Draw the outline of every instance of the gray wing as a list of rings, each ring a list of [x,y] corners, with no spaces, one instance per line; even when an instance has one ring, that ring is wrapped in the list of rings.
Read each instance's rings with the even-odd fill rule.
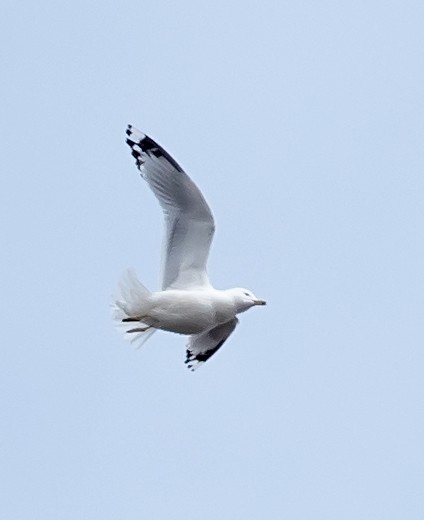
[[[211,357],[225,342],[235,329],[239,321],[237,317],[225,323],[220,325],[204,333],[196,335],[190,336],[187,346],[186,357],[185,362],[190,370],[194,371]]]
[[[215,227],[212,213],[203,195],[194,183],[173,158],[161,147],[149,137],[130,125],[126,132],[128,136],[126,142],[131,148],[137,167],[157,198],[165,214],[166,228],[162,272],[162,289],[186,289],[210,286],[206,266]]]

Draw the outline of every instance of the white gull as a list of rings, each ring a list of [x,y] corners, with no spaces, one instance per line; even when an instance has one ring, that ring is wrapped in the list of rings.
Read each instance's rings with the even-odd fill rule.
[[[212,213],[200,190],[172,157],[151,138],[129,125],[126,132],[128,136],[126,142],[130,147],[141,175],[146,181],[160,203],[165,216],[166,232],[162,271],[163,275],[162,291],[150,292],[137,278],[131,269],[122,276],[114,303],[114,318],[118,327],[122,329],[127,337],[139,347],[157,330],[164,330],[189,336],[185,362],[191,370],[195,370],[220,348],[238,324],[237,315],[256,305],[265,305],[265,301],[257,298],[251,291],[241,288],[222,290],[214,289],[210,283],[207,272],[207,261],[215,227]]]

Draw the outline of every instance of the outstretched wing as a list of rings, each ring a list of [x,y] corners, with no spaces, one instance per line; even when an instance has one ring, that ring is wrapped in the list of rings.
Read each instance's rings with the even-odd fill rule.
[[[207,202],[198,188],[173,158],[151,138],[129,125],[126,132],[128,136],[126,142],[131,148],[137,167],[157,198],[165,214],[166,228],[163,261],[162,289],[190,289],[210,286],[206,268],[210,248],[215,228],[213,216]]]
[[[220,348],[235,329],[239,321],[237,317],[225,323],[217,326],[209,331],[196,335],[190,336],[187,346],[186,357],[185,362],[190,370],[194,371],[205,362]]]

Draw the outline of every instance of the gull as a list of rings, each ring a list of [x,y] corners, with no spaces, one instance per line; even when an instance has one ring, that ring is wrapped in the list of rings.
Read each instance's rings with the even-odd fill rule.
[[[133,343],[140,347],[156,330],[168,331],[188,336],[185,363],[191,371],[195,370],[211,357],[224,343],[235,329],[239,321],[237,315],[252,307],[266,305],[265,301],[256,297],[251,291],[241,288],[218,290],[211,285],[207,272],[207,262],[215,227],[213,215],[201,191],[173,158],[155,141],[132,126],[128,125],[126,142],[129,146],[139,172],[155,195],[164,213],[166,228],[162,267],[162,291],[150,292],[139,280],[133,270],[127,270],[121,278],[113,305],[115,323]]]

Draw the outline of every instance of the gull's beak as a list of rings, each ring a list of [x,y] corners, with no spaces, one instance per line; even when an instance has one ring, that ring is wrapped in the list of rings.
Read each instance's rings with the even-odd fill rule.
[[[264,300],[256,299],[258,300],[254,300],[254,305],[266,305],[266,301]]]

